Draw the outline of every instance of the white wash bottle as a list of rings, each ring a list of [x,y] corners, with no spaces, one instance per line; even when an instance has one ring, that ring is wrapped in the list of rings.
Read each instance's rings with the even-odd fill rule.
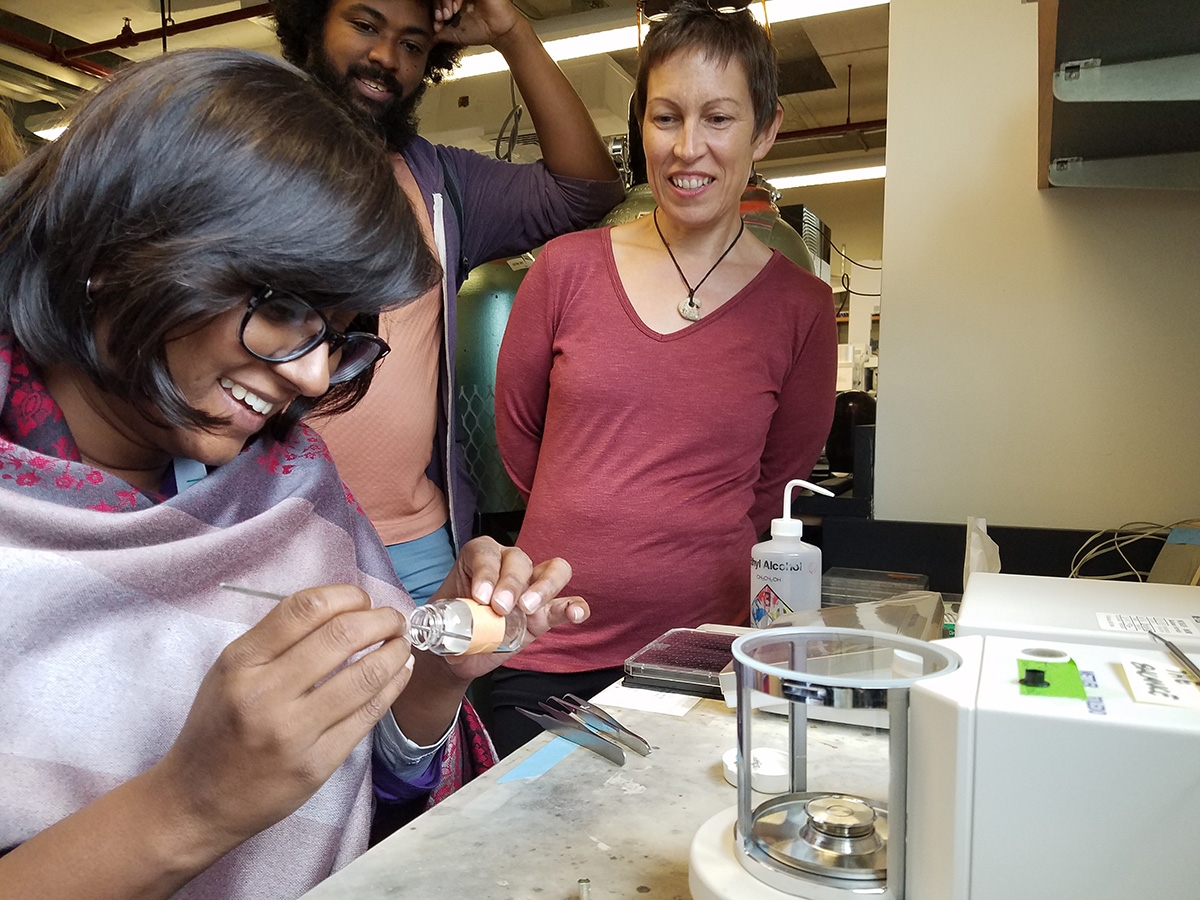
[[[819,609],[821,599],[822,559],[820,548],[802,541],[803,521],[791,517],[792,490],[798,486],[831,496],[832,492],[803,480],[795,479],[788,482],[784,490],[783,517],[772,519],[770,539],[756,544],[751,550],[751,626],[758,628],[768,627],[781,615],[797,611]]]

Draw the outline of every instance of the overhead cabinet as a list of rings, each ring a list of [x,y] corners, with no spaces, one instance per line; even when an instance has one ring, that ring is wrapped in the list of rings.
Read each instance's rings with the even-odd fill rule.
[[[1039,13],[1039,187],[1068,186],[1169,188],[1200,190],[1200,0],[1040,0]]]

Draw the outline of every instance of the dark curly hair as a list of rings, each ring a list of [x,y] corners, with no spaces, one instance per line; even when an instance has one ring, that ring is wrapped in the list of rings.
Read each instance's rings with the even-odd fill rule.
[[[35,152],[0,181],[0,330],[10,331],[37,365],[66,364],[88,376],[101,390],[139,406],[174,427],[216,427],[223,421],[191,406],[172,377],[165,352],[170,337],[242,305],[263,284],[304,298],[320,310],[352,313],[360,331],[380,312],[420,295],[436,284],[441,272],[402,193],[379,188],[395,182],[390,163],[381,142],[362,131],[326,91],[289,64],[265,55],[235,50],[182,50],[126,67],[79,106],[65,135]],[[297,397],[270,425],[277,437],[303,416],[340,411],[356,403],[370,383],[370,369],[317,398]],[[103,281],[100,289],[88,290],[89,279]]]
[[[276,31],[284,58],[305,71],[311,71],[314,52],[321,48],[323,41],[323,30],[332,0],[272,0],[271,4],[276,22]],[[451,43],[437,43],[432,48],[426,63],[424,78],[427,84],[437,84],[456,66],[463,49]],[[428,0],[432,20],[433,0]]]

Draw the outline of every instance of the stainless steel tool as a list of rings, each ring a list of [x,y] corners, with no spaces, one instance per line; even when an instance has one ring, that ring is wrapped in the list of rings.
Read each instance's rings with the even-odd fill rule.
[[[1200,669],[1175,643],[1152,631],[1147,631],[1150,637],[1164,645],[1170,655],[1190,677],[1195,682],[1200,684]]]
[[[625,763],[625,752],[622,747],[605,737],[593,731],[571,715],[562,710],[545,703],[538,704],[545,711],[541,713],[517,707],[518,711],[537,723],[545,730],[592,751],[621,766]]]
[[[642,737],[624,726],[612,716],[601,708],[568,692],[564,698],[552,697],[549,700],[577,718],[590,729],[610,739],[615,740],[642,756],[648,756],[651,751],[650,744]]]

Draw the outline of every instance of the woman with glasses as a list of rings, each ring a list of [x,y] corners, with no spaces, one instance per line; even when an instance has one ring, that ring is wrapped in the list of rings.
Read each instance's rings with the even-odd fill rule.
[[[760,242],[743,226],[738,205],[755,163],[771,149],[780,121],[775,53],[765,32],[746,11],[724,12],[706,3],[683,0],[650,25],[640,56],[634,107],[641,128],[648,182],[658,207],[652,214],[623,225],[570,235],[549,243],[521,284],[503,340],[497,375],[497,432],[505,466],[528,503],[518,545],[535,557],[548,552],[571,559],[571,589],[587,596],[593,613],[587,629],[559,629],[493,674],[493,735],[501,754],[521,744],[534,726],[515,710],[565,690],[585,697],[621,676],[623,660],[670,628],[748,621],[750,548],[780,510],[786,480],[809,475],[830,427],[834,402],[836,338],[831,288]]]
[[[410,651],[402,613],[412,608],[373,529],[339,479],[323,443],[299,419],[354,404],[386,346],[371,331],[377,313],[426,291],[440,275],[380,146],[356,130],[335,103],[290,65],[257,54],[216,50],[173,53],[125,69],[82,104],[64,137],[32,154],[0,184],[0,715],[0,895],[16,898],[285,898],[298,896],[366,848],[374,800],[421,805],[448,792],[492,761],[490,746],[462,698],[469,682],[499,661],[490,656],[451,661]],[[438,596],[472,596],[501,610],[527,604],[531,636],[587,615],[585,603],[555,596],[570,575],[561,559],[534,566],[522,552],[480,540],[468,543]]]

